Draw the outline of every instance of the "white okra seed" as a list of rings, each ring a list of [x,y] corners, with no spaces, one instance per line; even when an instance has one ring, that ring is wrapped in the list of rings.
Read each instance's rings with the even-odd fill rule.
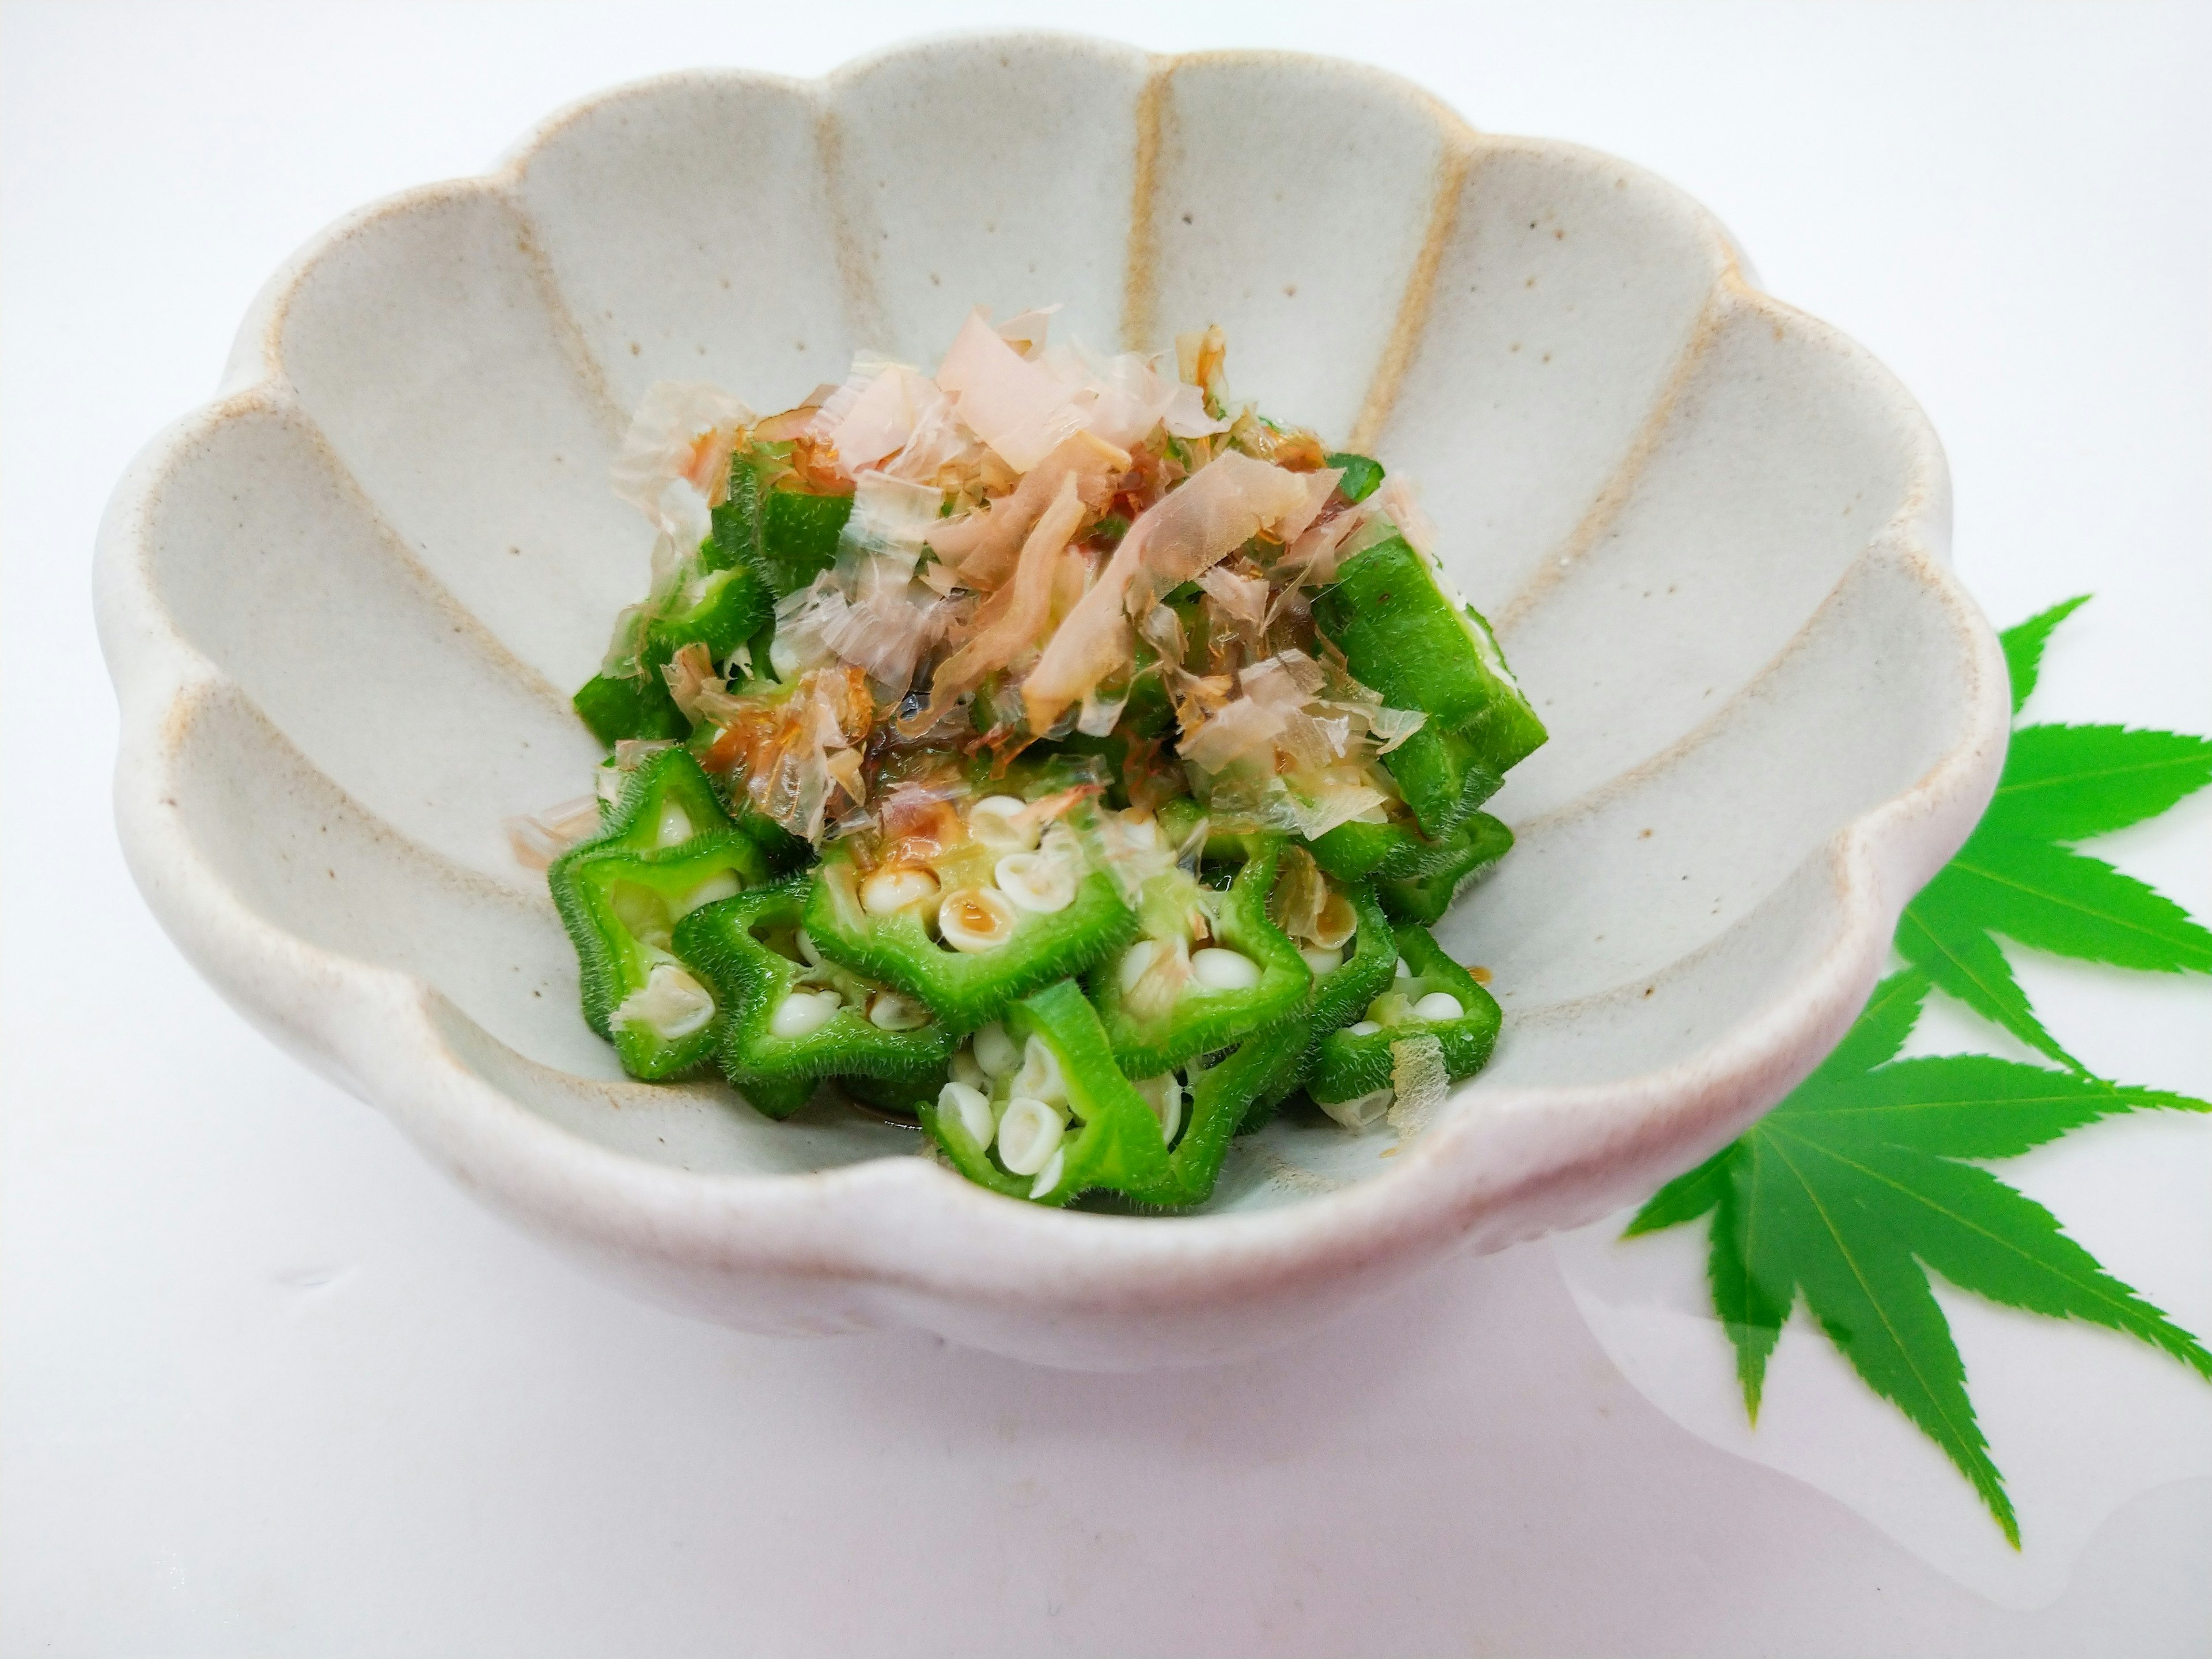
[[[1033,1183],[1030,1194],[1032,1200],[1042,1199],[1058,1186],[1065,1171],[1066,1152],[1064,1148],[1055,1150]]]
[[[937,1106],[940,1115],[957,1122],[964,1132],[981,1147],[988,1147],[992,1140],[994,1125],[989,1101],[982,1091],[957,1080],[946,1083],[940,1091]]]
[[[939,932],[944,943],[959,952],[975,954],[996,949],[1011,939],[1020,921],[1020,912],[1006,896],[992,888],[969,887],[946,896],[938,908]]]
[[[1012,1085],[1014,1093],[1058,1106],[1069,1099],[1066,1084],[1056,1054],[1040,1037],[1031,1034],[1024,1045],[1020,1068]]]
[[[1059,1147],[1065,1129],[1061,1117],[1051,1106],[1035,1098],[1018,1096],[1012,1099],[997,1125],[997,1144],[1002,1163],[1009,1171],[1017,1175],[1035,1176],[1043,1170]]]
[[[1395,963],[1394,972],[1396,978],[1409,978],[1413,976],[1412,969],[1405,958],[1400,957]]]
[[[1163,947],[1159,940],[1149,938],[1137,939],[1125,952],[1119,966],[1117,976],[1120,988],[1125,995],[1131,992],[1152,966]]]
[[[972,1044],[974,1057],[981,1070],[988,1077],[995,1079],[1013,1072],[1021,1063],[1021,1053],[1000,1022],[994,1020],[975,1031]]]
[[[1315,975],[1318,977],[1334,972],[1342,964],[1343,952],[1340,949],[1325,949],[1316,946],[1308,946],[1301,949],[1299,953]]]
[[[771,1021],[771,1033],[778,1037],[794,1038],[809,1035],[824,1026],[841,1010],[842,1000],[833,991],[814,992],[795,991],[787,995],[775,1011]]]
[[[949,1065],[952,1079],[988,1094],[990,1079],[975,1058],[972,1048],[964,1047],[956,1052]]]
[[[872,915],[890,915],[937,896],[939,884],[929,870],[905,866],[887,866],[872,872],[863,884],[861,893],[863,908]]]
[[[1178,1077],[1171,1073],[1135,1082],[1133,1085],[1139,1096],[1145,1099],[1160,1122],[1164,1139],[1171,1144],[1181,1125],[1185,1090]]]
[[[1192,958],[1194,975],[1199,986],[1207,990],[1234,991],[1251,989],[1259,984],[1262,973],[1257,963],[1242,952],[1223,947],[1211,947],[1196,951]]]
[[[690,840],[695,833],[691,820],[680,802],[672,797],[664,799],[659,810],[656,830],[656,846],[660,848],[673,848]]]
[[[1448,993],[1436,992],[1423,996],[1414,1004],[1412,1012],[1414,1018],[1423,1020],[1436,1021],[1456,1020],[1463,1017],[1465,1010],[1460,1001]]]
[[[878,1029],[891,1031],[902,1031],[917,1030],[929,1024],[932,1018],[929,1009],[919,1000],[892,990],[878,991],[869,1000],[866,1012],[871,1024]]]
[[[733,872],[723,871],[708,878],[685,896],[677,908],[678,915],[688,915],[707,904],[736,896],[742,890],[739,879]]]
[[[1351,1035],[1357,1036],[1370,1036],[1379,1032],[1383,1029],[1380,1024],[1370,1019],[1362,1019],[1347,1028]]]
[[[663,1041],[677,1041],[702,1030],[715,1014],[715,1004],[710,994],[688,971],[671,961],[653,965],[644,987],[630,994],[613,1012],[611,1023],[618,1026],[641,1022]]]
[[[1073,903],[1078,886],[1077,872],[1066,860],[1048,854],[1024,852],[1007,854],[998,860],[993,873],[998,890],[1023,909],[1039,914],[1056,914]]]

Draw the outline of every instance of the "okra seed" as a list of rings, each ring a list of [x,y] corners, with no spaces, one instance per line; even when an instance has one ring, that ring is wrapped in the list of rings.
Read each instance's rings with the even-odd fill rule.
[[[1034,1176],[1044,1169],[1058,1149],[1065,1129],[1060,1115],[1046,1103],[1032,1097],[1018,1096],[1011,1100],[997,1127],[997,1144],[1002,1163],[1012,1174]]]
[[[977,1060],[972,1048],[963,1047],[952,1056],[949,1068],[953,1080],[988,1093],[990,1079]]]
[[[1152,966],[1162,948],[1160,941],[1145,937],[1133,943],[1122,957],[1118,971],[1119,987],[1125,995],[1132,992]]]
[[[870,999],[867,1013],[871,1024],[878,1029],[891,1031],[915,1030],[930,1023],[932,1016],[927,1007],[918,1000],[894,991],[879,991]]]
[[[802,927],[794,931],[794,945],[801,959],[811,966],[818,967],[823,964],[823,957],[807,930]]]
[[[1376,1034],[1383,1029],[1380,1024],[1370,1019],[1364,1019],[1354,1024],[1348,1028],[1350,1034],[1356,1036],[1364,1036]]]
[[[927,870],[912,866],[886,866],[871,874],[864,884],[861,894],[863,907],[869,915],[881,916],[893,915],[937,896],[939,885],[934,875]]]
[[[976,1031],[971,1043],[975,1060],[985,1075],[995,1079],[1012,1072],[1022,1063],[1020,1052],[1000,1022],[992,1021]]]
[[[1027,851],[1036,847],[1040,835],[1039,825],[1025,817],[1028,804],[1012,796],[996,795],[977,801],[969,812],[969,833],[973,839],[987,848],[1003,852]]]
[[[1413,1006],[1412,1012],[1416,1018],[1431,1021],[1455,1020],[1463,1017],[1464,1010],[1459,1000],[1448,993],[1436,992],[1423,996]]]
[[[1395,977],[1402,979],[1413,977],[1413,971],[1406,959],[1401,957],[1397,959],[1395,968]]]
[[[1055,1150],[1032,1186],[1030,1195],[1032,1200],[1042,1199],[1058,1185],[1065,1172],[1065,1149]]]
[[[696,887],[684,897],[678,908],[678,915],[688,915],[708,903],[735,896],[741,890],[739,880],[733,872],[724,871],[708,878]]]
[[[1240,951],[1221,947],[1212,947],[1196,951],[1192,959],[1194,977],[1200,987],[1208,990],[1228,991],[1249,990],[1259,984],[1262,973],[1257,963]]]
[[[652,967],[644,987],[628,996],[614,1012],[611,1022],[618,1026],[641,1022],[663,1041],[676,1041],[696,1033],[709,1023],[716,1012],[713,997],[687,970],[672,963],[659,963]]]
[[[1170,1073],[1134,1082],[1133,1087],[1152,1109],[1161,1125],[1164,1138],[1171,1144],[1180,1126],[1182,1114],[1184,1089],[1177,1077]]]
[[[778,1037],[794,1038],[809,1035],[823,1027],[841,1010],[842,1000],[833,992],[815,993],[795,991],[786,997],[771,1019],[771,1033]]]
[[[965,954],[993,950],[1010,940],[1020,919],[1013,902],[994,889],[966,888],[945,897],[938,911],[939,929],[944,943]]]
[[[690,818],[679,801],[672,798],[664,799],[659,811],[656,831],[656,844],[660,848],[673,848],[690,840],[695,832]]]
[[[998,888],[1023,909],[1039,914],[1055,914],[1066,908],[1075,899],[1077,886],[1076,872],[1066,860],[1036,853],[1015,853],[1000,858],[994,871]]]
[[[1068,1097],[1066,1084],[1057,1057],[1048,1045],[1032,1034],[1024,1043],[1020,1068],[1012,1085],[1014,1093],[1056,1105],[1066,1103]]]
[[[988,1147],[993,1137],[994,1125],[988,1099],[981,1091],[968,1084],[956,1080],[946,1083],[941,1090],[938,1102],[939,1115],[953,1119],[979,1146]]]
[[[1299,953],[1315,975],[1318,977],[1334,972],[1342,964],[1343,956],[1342,949],[1325,949],[1316,946],[1308,946],[1301,949]]]

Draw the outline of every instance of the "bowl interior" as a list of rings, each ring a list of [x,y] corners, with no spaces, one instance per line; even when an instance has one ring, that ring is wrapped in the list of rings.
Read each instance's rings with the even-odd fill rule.
[[[1911,787],[1970,738],[1973,654],[1929,590],[1924,542],[1942,532],[1942,465],[1916,410],[1863,352],[1743,285],[1725,235],[1679,192],[1617,161],[1565,144],[1479,137],[1402,83],[1342,64],[1239,54],[1175,62],[1060,40],[933,44],[808,86],[734,74],[684,76],[608,94],[551,122],[499,174],[399,198],[339,228],[278,283],[241,343],[240,393],[201,424],[149,502],[150,578],[178,629],[222,673],[179,708],[178,807],[195,847],[249,907],[313,945],[413,974],[440,993],[455,1055],[532,1109],[605,1145],[687,1170],[796,1170],[911,1150],[911,1136],[825,1107],[772,1126],[715,1085],[631,1085],[577,1014],[574,964],[539,878],[514,861],[501,820],[581,793],[598,754],[566,697],[597,666],[614,613],[642,590],[651,533],[605,482],[627,410],[655,380],[709,380],[769,410],[840,378],[856,347],[927,362],[970,307],[1064,302],[1055,331],[1107,349],[1166,346],[1178,330],[1222,323],[1236,390],[1418,478],[1455,577],[1498,631],[1553,735],[1494,804],[1521,843],[1440,930],[1455,955],[1489,968],[1508,1020],[1496,1061],[1448,1110],[1514,1085],[1604,1085],[1690,1058],[1768,1008],[1838,937],[1838,832]],[[1390,1139],[1285,1121],[1240,1147],[1216,1206],[1260,1207],[1381,1172]]]

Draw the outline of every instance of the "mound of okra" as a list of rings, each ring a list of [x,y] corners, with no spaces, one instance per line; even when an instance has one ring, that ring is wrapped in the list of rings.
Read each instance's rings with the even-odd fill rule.
[[[1507,854],[1511,833],[1480,807],[1546,734],[1486,623],[1443,576],[1428,524],[1402,480],[1229,397],[1219,330],[1180,338],[1174,364],[1048,344],[1042,313],[994,325],[977,310],[932,374],[864,355],[848,380],[765,418],[710,386],[660,384],[646,397],[615,468],[617,487],[658,529],[650,592],[620,617],[605,662],[574,704],[609,752],[591,800],[524,823],[579,955],[583,1013],[634,1078],[659,1081],[719,1072],[754,1110],[782,1119],[823,1091],[921,1129],[944,1162],[994,1193],[1051,1206],[1101,1191],[1142,1206],[1191,1206],[1210,1195],[1230,1142],[1293,1102],[1361,1130],[1399,1108],[1428,1109],[1489,1058],[1499,1007],[1429,933],[1460,891]]]

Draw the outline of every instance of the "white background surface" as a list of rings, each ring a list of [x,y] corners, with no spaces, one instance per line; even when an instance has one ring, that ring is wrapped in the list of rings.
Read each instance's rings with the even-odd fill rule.
[[[626,1304],[507,1231],[428,1170],[380,1121],[262,1042],[183,966],[130,888],[107,817],[114,721],[87,599],[93,526],[129,454],[212,388],[237,319],[265,275],[319,225],[377,194],[482,167],[550,107],[609,82],[686,64],[739,64],[806,76],[915,31],[982,22],[1080,24],[1163,51],[1255,43],[1359,55],[1425,82],[1485,128],[1575,137],[1656,168],[1716,210],[1748,249],[1766,287],[1865,341],[1923,399],[1953,459],[1959,565],[2001,625],[2083,587],[2100,597],[2059,635],[2034,714],[2212,729],[2212,350],[2208,13],[2200,7],[1124,5],[1107,12],[916,3],[896,5],[28,5],[0,12],[0,381],[5,1137],[0,1184],[0,1653],[106,1655],[1374,1653],[2202,1655],[2212,1647],[2212,1479],[2172,1480],[2134,1497],[2007,1608],[1972,1591],[1833,1498],[1679,1428],[1607,1359],[1542,1245],[1455,1264],[1301,1350],[1234,1370],[1145,1378],[1061,1376],[896,1336],[789,1344],[716,1331]],[[2108,1124],[2007,1167],[2122,1274],[2205,1334],[2212,1317],[2204,1184],[2209,1123]],[[2105,1382],[2144,1362],[2102,1334],[2031,1322],[1948,1297],[1984,1417],[2030,1528],[2084,1437],[2105,1436],[2156,1471],[2155,1414],[2106,1424]],[[2023,975],[2062,1038],[2112,1075],[2212,1096],[2212,988],[2030,961]],[[2212,915],[2211,801],[2099,845],[2202,915]],[[1904,1454],[1878,1412],[1839,1414],[1826,1445],[1838,1464]],[[1801,1327],[1784,1336],[1769,1410],[1821,1348]]]

